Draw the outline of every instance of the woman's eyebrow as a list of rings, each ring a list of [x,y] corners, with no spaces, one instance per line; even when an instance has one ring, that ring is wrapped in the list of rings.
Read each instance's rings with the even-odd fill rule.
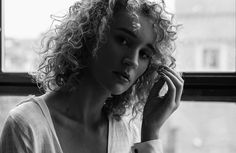
[[[130,30],[122,27],[120,28],[116,28],[116,30],[122,31],[132,36],[132,37],[137,38],[136,34]]]
[[[120,28],[116,28],[116,30],[118,30],[128,34],[135,38],[138,38],[135,33],[128,29],[121,27]],[[147,47],[151,50],[152,50],[153,53],[155,53],[155,49],[152,44],[147,44]]]

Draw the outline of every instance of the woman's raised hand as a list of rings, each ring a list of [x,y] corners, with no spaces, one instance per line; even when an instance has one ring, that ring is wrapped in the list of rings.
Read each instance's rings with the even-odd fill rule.
[[[157,83],[155,83],[150,92],[146,103],[144,108],[141,135],[142,142],[145,141],[156,139],[158,139],[160,129],[163,124],[167,119],[178,107],[180,103],[182,93],[183,89],[184,81],[179,74],[172,69],[165,66],[161,66],[163,67],[159,70],[159,75],[160,73],[161,77]],[[163,96],[159,96],[159,93],[161,89],[165,82],[167,83],[168,89],[167,93]]]

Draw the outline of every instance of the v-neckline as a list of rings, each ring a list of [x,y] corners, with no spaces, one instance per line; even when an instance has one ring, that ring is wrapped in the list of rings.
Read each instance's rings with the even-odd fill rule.
[[[50,128],[54,135],[59,146],[61,153],[65,153],[63,151],[59,140],[53,123],[49,109],[43,97],[39,96],[41,97],[34,97],[32,98],[36,100],[35,101],[40,107],[48,123]],[[111,120],[110,116],[107,117],[108,121],[108,123],[107,127],[108,125],[107,131],[108,135],[107,136],[107,140],[106,153],[110,153],[111,147],[111,141],[110,141],[112,138],[112,133],[111,129],[112,127]]]

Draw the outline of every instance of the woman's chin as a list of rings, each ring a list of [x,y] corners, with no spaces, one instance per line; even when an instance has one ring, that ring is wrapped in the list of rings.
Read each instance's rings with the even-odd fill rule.
[[[116,87],[111,90],[111,94],[114,95],[120,95],[124,93],[124,92],[128,90],[128,88],[123,87],[125,86],[119,87],[120,86]]]
[[[117,91],[112,91],[111,94],[114,95],[119,95],[123,94],[126,90],[115,90]]]

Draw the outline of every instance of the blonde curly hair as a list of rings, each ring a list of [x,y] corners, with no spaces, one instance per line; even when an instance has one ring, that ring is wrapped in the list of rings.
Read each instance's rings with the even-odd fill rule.
[[[148,94],[155,80],[152,76],[153,72],[157,69],[159,65],[165,65],[175,67],[175,58],[172,56],[175,49],[175,41],[177,37],[177,32],[178,26],[174,22],[174,15],[166,11],[166,7],[164,1],[136,0],[80,0],[70,7],[66,16],[57,19],[60,23],[46,35],[42,41],[43,46],[41,52],[43,58],[37,70],[32,75],[37,84],[46,91],[57,91],[62,87],[66,87],[68,91],[72,91],[75,85],[69,84],[68,80],[72,79],[75,82],[79,83],[79,79],[83,76],[83,72],[86,68],[88,64],[88,59],[96,56],[96,52],[101,45],[106,42],[106,39],[104,33],[112,21],[114,14],[124,8],[128,10],[133,16],[135,19],[137,11],[143,13],[144,15],[153,19],[154,23],[153,27],[156,33],[161,36],[156,39],[154,47],[156,51],[152,58],[147,70],[145,72],[127,91],[120,95],[114,95],[106,100],[103,110],[107,115],[111,114],[118,119],[123,115],[124,115],[127,109],[132,108],[132,112],[136,115],[141,112],[146,100]]]

